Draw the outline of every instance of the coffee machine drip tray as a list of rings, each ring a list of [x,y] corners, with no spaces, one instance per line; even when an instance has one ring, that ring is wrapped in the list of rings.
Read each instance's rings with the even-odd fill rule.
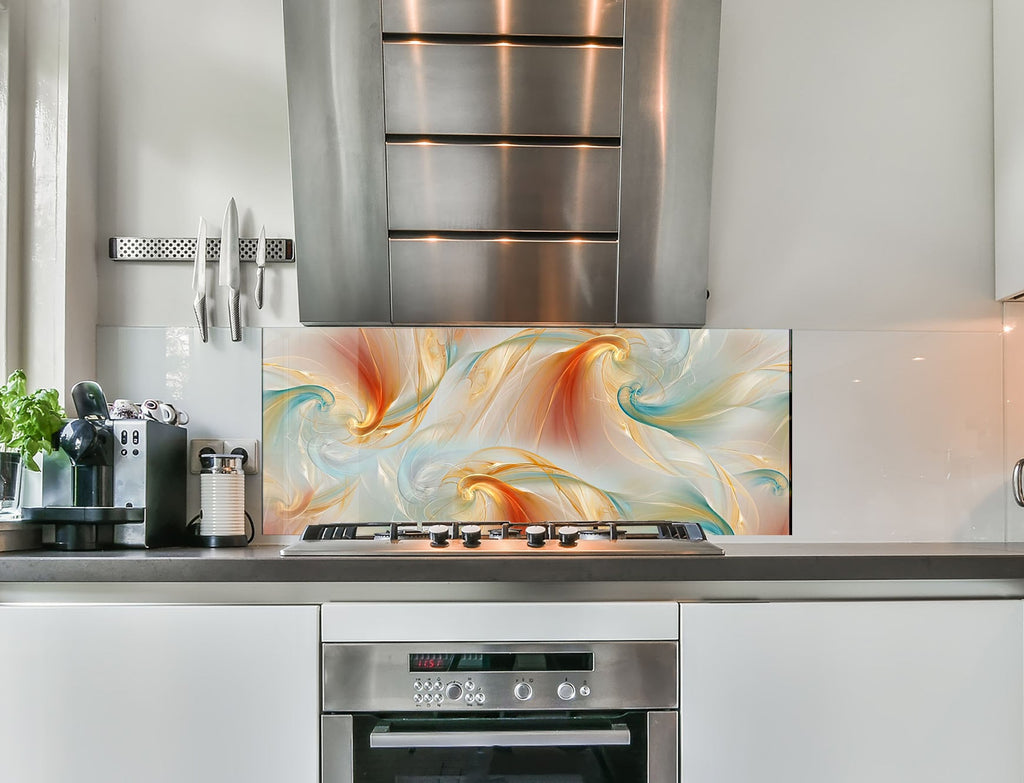
[[[145,507],[71,506],[46,506],[42,507],[24,507],[21,511],[23,522],[54,525],[54,548],[72,551],[97,550],[114,545],[114,524],[145,522]]]
[[[116,524],[134,522],[143,522],[145,518],[145,509],[141,507],[72,506],[49,506],[45,507],[26,507],[21,509],[22,521],[44,524]]]

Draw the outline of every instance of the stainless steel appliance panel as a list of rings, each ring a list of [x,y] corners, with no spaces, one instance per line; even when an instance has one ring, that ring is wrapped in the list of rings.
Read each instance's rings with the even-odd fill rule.
[[[597,747],[616,745],[630,745],[631,737],[628,727],[621,724],[611,724],[607,728],[591,729],[509,729],[474,731],[454,730],[448,731],[432,727],[428,730],[412,731],[393,731],[385,721],[370,733],[370,748],[471,748],[494,747]]]
[[[390,309],[385,182],[383,76],[380,5],[372,2],[333,2],[329,0],[284,0],[283,6],[300,321],[306,324],[333,323],[390,323]]]
[[[619,150],[615,147],[577,145],[563,146],[479,144],[391,143],[387,145],[388,222],[391,230],[442,231],[452,230],[503,231],[616,232],[618,225],[618,204]]]
[[[654,323],[685,326],[704,324],[706,309],[709,218],[716,99],[721,0],[631,0],[626,4],[624,42],[624,84],[622,144],[622,178],[620,235],[620,277],[618,321],[624,324]],[[660,78],[664,74],[675,75],[670,79]]]
[[[321,715],[321,758],[322,780],[331,783],[354,783],[353,717],[349,715]]]
[[[665,686],[676,683],[678,660],[676,642],[582,642],[574,645],[539,643],[531,644],[386,644],[334,643],[322,644],[323,712],[407,712],[425,708],[417,698],[425,683],[433,686],[429,692],[442,698],[429,701],[430,709],[473,714],[483,710],[537,711],[568,708],[577,711],[644,709],[673,709],[678,706],[676,688]],[[531,653],[563,653],[569,650],[582,653],[593,652],[593,671],[488,671],[431,673],[410,671],[410,655],[443,653],[518,654],[528,661]],[[484,693],[484,701],[470,705],[460,698],[446,699],[449,686],[458,684],[460,693],[469,690],[465,681],[472,681],[472,693]],[[531,695],[525,700],[515,695],[515,685],[525,681],[530,683]],[[567,699],[557,694],[564,682],[573,685],[573,695]],[[587,696],[580,695],[583,685],[589,689]]]
[[[399,134],[455,134],[616,137],[620,134],[622,48],[615,46],[556,46],[505,44],[445,44],[421,42],[384,43],[385,113],[387,132]]]
[[[384,31],[398,33],[436,33],[611,37],[621,37],[623,33],[623,0],[555,0],[419,0],[382,0]]]
[[[185,428],[149,420],[124,419],[113,421],[114,441],[113,506],[145,508],[144,522],[119,524],[114,526],[114,543],[123,546],[162,546],[181,543],[186,526],[187,432]]]
[[[391,239],[392,292],[395,323],[412,324],[443,321],[453,323],[613,323],[615,318],[617,246],[613,241],[535,241],[531,240]]]
[[[648,783],[659,781],[679,781],[679,759],[678,750],[679,728],[679,714],[673,710],[647,713],[648,769]]]

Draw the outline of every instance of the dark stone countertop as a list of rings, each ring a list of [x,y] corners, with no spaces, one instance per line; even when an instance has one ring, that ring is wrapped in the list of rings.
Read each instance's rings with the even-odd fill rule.
[[[671,582],[675,583],[792,581],[929,580],[1024,580],[1024,543],[895,543],[847,544],[718,540],[714,541],[725,550],[725,556],[625,556],[519,555],[295,557],[280,557],[281,544],[260,544],[238,549],[201,549],[181,548],[87,552],[35,550],[0,554],[0,583],[106,582],[189,583],[227,582],[380,583],[514,583]]]

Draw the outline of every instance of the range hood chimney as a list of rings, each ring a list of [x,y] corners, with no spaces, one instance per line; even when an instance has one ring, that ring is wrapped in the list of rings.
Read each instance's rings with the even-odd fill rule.
[[[283,0],[300,320],[306,325],[377,324],[643,324],[697,326],[705,321],[709,218],[721,0]]]

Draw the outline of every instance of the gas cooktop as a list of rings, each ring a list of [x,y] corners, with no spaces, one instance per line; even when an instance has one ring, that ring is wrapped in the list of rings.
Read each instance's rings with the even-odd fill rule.
[[[710,543],[699,523],[667,521],[605,522],[549,522],[526,525],[515,525],[508,522],[494,522],[475,524],[451,521],[427,523],[394,522],[386,523],[340,523],[307,525],[299,541],[282,549],[282,556],[424,555],[451,556],[474,556],[522,554],[555,556],[580,555],[594,556],[603,555],[723,555],[722,549]]]

